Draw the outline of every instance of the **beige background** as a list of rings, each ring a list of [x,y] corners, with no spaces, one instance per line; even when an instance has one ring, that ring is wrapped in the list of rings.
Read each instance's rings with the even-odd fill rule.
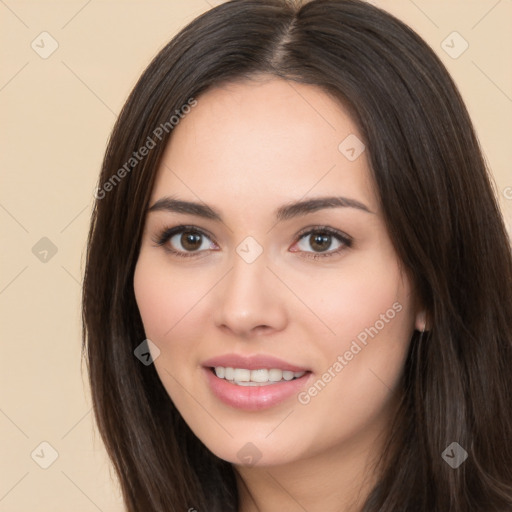
[[[80,365],[80,289],[85,243],[93,192],[108,135],[126,97],[149,60],[180,28],[213,4],[211,0],[123,1],[119,0],[41,1],[0,0],[0,47],[2,67],[0,72],[1,144],[1,166],[0,213],[2,248],[0,291],[2,349],[0,417],[1,443],[0,512],[92,512],[123,511],[119,490],[93,421],[85,371]],[[511,122],[512,118],[512,0],[440,1],[414,0],[374,0],[374,4],[382,6],[412,26],[432,46],[450,70],[467,103],[492,172],[509,229],[512,224]],[[45,59],[39,56],[52,49],[52,37],[58,44],[57,50]],[[470,47],[457,58],[451,57],[463,49],[464,39]],[[52,463],[52,449],[58,456]]]

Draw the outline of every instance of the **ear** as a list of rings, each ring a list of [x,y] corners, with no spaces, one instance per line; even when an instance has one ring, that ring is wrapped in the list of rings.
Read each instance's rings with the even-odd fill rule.
[[[419,311],[416,315],[415,322],[415,329],[421,332],[426,331],[428,330],[426,309],[425,311],[424,309]]]

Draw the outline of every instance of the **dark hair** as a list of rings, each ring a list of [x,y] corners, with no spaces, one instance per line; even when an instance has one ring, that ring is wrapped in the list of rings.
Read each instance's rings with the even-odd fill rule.
[[[512,510],[512,260],[509,242],[490,179],[469,116],[456,87],[440,60],[416,33],[388,13],[359,0],[315,0],[303,3],[274,0],[234,0],[215,7],[191,22],[154,59],[136,84],[116,123],[105,156],[90,230],[83,294],[83,349],[87,362],[95,416],[104,443],[118,475],[127,509],[131,512],[164,512],[189,510],[237,511],[238,497],[233,465],[214,456],[195,436],[175,408],[152,365],[144,366],[134,355],[133,351],[146,338],[134,296],[133,279],[148,202],[161,157],[172,131],[169,116],[191,102],[210,87],[264,73],[320,87],[350,109],[364,139],[376,188],[391,240],[428,313],[430,332],[413,335],[403,377],[403,396],[384,458],[382,476],[363,506],[364,512],[499,511]],[[440,455],[455,440],[470,454],[465,463],[453,470]],[[147,144],[150,136],[155,145],[141,161],[132,154]]]

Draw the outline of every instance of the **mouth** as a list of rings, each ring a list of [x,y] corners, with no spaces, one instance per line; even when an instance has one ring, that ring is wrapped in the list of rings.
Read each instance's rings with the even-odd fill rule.
[[[301,390],[308,384],[313,374],[309,369],[290,364],[283,360],[264,355],[242,356],[234,354],[230,354],[203,362],[203,374],[205,378],[205,383],[214,397],[222,403],[238,410],[253,411],[260,411],[274,407],[284,402],[288,402],[294,399]]]
[[[308,372],[302,371],[295,372],[290,370],[285,370],[277,368],[268,369],[264,368],[254,369],[225,367],[221,366],[210,367],[210,371],[216,375],[219,379],[223,379],[232,384],[240,386],[263,386],[274,385],[283,382],[287,382],[301,378]]]
[[[313,374],[310,369],[267,354],[252,354],[248,355],[233,353],[227,353],[202,362],[203,372],[206,384],[214,398],[226,405],[239,410],[252,411],[259,411],[271,408],[285,402],[290,402],[308,383],[312,378]]]

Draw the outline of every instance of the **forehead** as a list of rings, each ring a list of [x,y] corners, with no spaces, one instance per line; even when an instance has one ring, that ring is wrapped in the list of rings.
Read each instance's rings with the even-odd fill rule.
[[[361,149],[362,138],[354,121],[342,104],[317,87],[268,77],[262,79],[229,83],[208,91],[197,98],[198,104],[180,122],[174,129],[162,160],[153,191],[153,201],[166,194],[175,194],[189,198],[194,194],[204,201],[222,206],[223,195],[232,201],[239,200],[242,204],[295,200],[307,194],[312,197],[329,194],[333,191],[366,202],[371,209],[376,207],[365,150],[355,160],[353,152],[345,152],[353,146],[358,153]]]

